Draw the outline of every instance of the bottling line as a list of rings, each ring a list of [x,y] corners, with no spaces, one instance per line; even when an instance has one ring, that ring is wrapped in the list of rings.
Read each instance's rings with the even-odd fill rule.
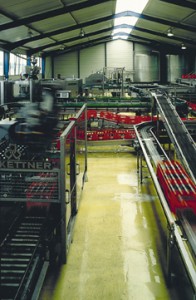
[[[191,136],[186,127],[174,109],[170,99],[163,94],[151,93],[157,104],[157,113],[161,115],[161,120],[157,119],[156,121],[142,123],[134,126],[139,144],[138,151],[138,171],[141,184],[144,179],[144,167],[143,158],[144,158],[158,194],[168,225],[167,248],[167,276],[168,284],[172,285],[172,275],[174,263],[174,252],[176,249],[183,263],[184,269],[187,274],[190,284],[192,292],[192,299],[195,299],[196,293],[196,283],[195,256],[196,244],[195,246],[196,236],[195,228],[196,220],[196,200],[195,177],[195,164],[194,162],[196,150],[194,141]],[[177,154],[178,160],[168,156],[159,140],[159,138],[163,129],[166,129],[169,139],[172,143]]]
[[[48,269],[51,265],[66,263],[72,236],[74,224],[78,209],[81,195],[87,174],[86,122],[86,105],[76,111],[74,119],[69,122],[65,121],[59,121],[58,112],[53,106],[55,99],[50,93],[43,97],[38,108],[38,103],[20,103],[19,109],[14,108],[11,115],[2,117],[0,124],[2,134],[0,144],[1,153],[0,166],[0,180],[1,230],[0,241],[1,263],[1,299],[37,299]],[[84,131],[83,141],[76,139],[79,129]]]
[[[0,181],[1,186],[0,197],[2,216],[0,226],[5,229],[1,232],[1,289],[5,299],[34,299],[38,296],[48,269],[51,265],[66,263],[68,253],[72,239],[74,225],[84,184],[87,178],[87,143],[118,143],[132,147],[141,155],[138,159],[138,168],[142,182],[142,155],[138,149],[143,148],[148,152],[146,156],[148,164],[150,154],[152,159],[160,170],[159,177],[163,178],[159,162],[163,160],[165,153],[157,150],[157,141],[152,140],[145,128],[140,129],[141,124],[156,124],[157,128],[162,130],[159,139],[162,143],[173,143],[178,154],[189,167],[193,182],[195,174],[194,166],[191,162],[195,155],[185,159],[181,152],[182,145],[174,139],[183,129],[182,135],[195,140],[195,125],[185,118],[188,112],[187,103],[183,100],[172,99],[169,103],[166,95],[159,102],[159,97],[137,87],[131,87],[131,91],[138,95],[132,99],[99,97],[95,100],[90,97],[71,97],[71,90],[63,88],[62,79],[37,81],[31,80],[19,82],[1,81],[1,103],[0,140],[1,155],[0,164]],[[194,270],[190,253],[184,250],[184,243],[179,235],[178,226],[169,209],[166,198],[166,193],[162,191],[156,178],[155,182],[169,224],[168,251],[168,278],[171,278],[171,265],[173,237],[175,237],[194,292],[195,288]],[[192,217],[177,212],[188,242],[193,249],[195,240],[187,229],[187,221]],[[159,112],[166,125],[164,131],[159,118]],[[177,116],[175,122],[167,121],[170,116],[173,120],[173,115]],[[162,110],[169,105],[170,115]],[[173,110],[174,103],[181,118]],[[186,119],[186,128],[183,122]],[[189,149],[188,156],[192,155]],[[151,171],[151,162],[148,167]]]

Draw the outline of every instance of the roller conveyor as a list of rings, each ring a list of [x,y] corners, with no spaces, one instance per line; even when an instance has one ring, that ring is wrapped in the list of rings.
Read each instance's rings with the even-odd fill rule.
[[[66,128],[61,124],[60,128],[63,132],[58,131],[56,135],[57,139],[51,141],[49,137],[49,144],[43,142],[43,148],[38,145],[31,144],[31,138],[24,141],[17,141],[4,134],[0,142],[0,161],[1,165],[0,170],[0,200],[3,211],[3,217],[0,224],[4,231],[0,236],[0,252],[2,260],[0,262],[1,275],[0,280],[0,300],[36,300],[38,299],[49,264],[66,263],[68,251],[72,240],[73,229],[80,196],[84,185],[87,168],[87,143],[86,134],[87,128],[86,115],[87,117],[86,105],[83,105],[77,114],[75,110],[74,120],[71,120]],[[24,209],[28,215],[22,217],[18,217],[14,225],[9,224],[19,214],[14,212],[14,218],[9,214],[10,208],[14,206]],[[77,128],[83,129],[84,133],[84,141],[77,143],[77,139],[73,138],[77,132]],[[78,156],[81,163],[81,168],[77,174],[76,170],[80,169],[77,161]],[[85,152],[79,150],[84,147]],[[59,141],[59,150],[56,145]]]
[[[164,156],[165,158],[166,156],[166,154],[163,149],[160,145],[158,141],[152,131],[153,126],[152,123],[151,124],[146,126],[141,129],[141,133],[142,139],[148,151],[150,156],[154,162],[154,163],[156,167],[159,161],[160,162]]]
[[[152,128],[153,130],[153,124],[149,122],[149,125],[145,125],[140,131],[142,139],[150,158],[151,158],[155,165],[163,159],[169,159],[153,133]],[[181,227],[183,228],[184,234],[187,238],[194,254],[196,257],[196,223],[195,216],[189,211],[183,210],[179,210],[178,212],[178,216],[181,223]]]
[[[192,211],[187,210],[189,209],[178,210],[177,219],[172,215],[167,202],[160,185],[158,181],[152,165],[152,160],[155,164],[163,159],[168,159],[166,154],[153,133],[152,130],[154,124],[149,122],[147,123],[143,123],[134,126],[138,140],[140,145],[146,161],[154,183],[156,188],[168,222],[168,227],[169,231],[168,233],[167,256],[167,268],[168,282],[171,282],[171,265],[172,249],[174,244],[177,245],[180,254],[185,267],[186,272],[190,280],[194,293],[193,299],[195,299],[196,293],[196,272],[195,268],[196,248],[196,223],[195,216]],[[142,165],[140,161],[140,169],[142,169]],[[142,173],[141,178],[142,180]]]
[[[157,102],[161,115],[165,122],[165,126],[171,139],[175,146],[178,153],[182,159],[182,160],[189,172],[194,182],[196,182],[196,148],[194,142],[186,128],[176,112],[174,107],[170,101],[166,96],[160,95],[162,96],[158,96],[155,94],[153,94]]]
[[[196,222],[195,215],[191,212],[193,211],[185,210],[179,210],[177,214],[183,229],[184,233],[184,234],[188,240],[191,247],[191,251],[192,251],[195,257],[196,257]]]
[[[43,265],[43,248],[40,243],[41,239],[42,230],[45,223],[46,218],[44,217],[24,216],[20,222],[16,221],[16,222],[4,240],[1,246],[0,253],[1,251],[1,276],[0,285],[1,299],[9,300],[12,299],[28,300],[31,299],[31,295],[35,287],[37,279],[38,278]]]

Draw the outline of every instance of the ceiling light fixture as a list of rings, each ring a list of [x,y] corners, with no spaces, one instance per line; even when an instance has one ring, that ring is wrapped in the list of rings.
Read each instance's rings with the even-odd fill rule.
[[[184,50],[187,48],[182,42],[181,47],[181,49]]]
[[[83,29],[81,27],[80,33],[80,37],[84,37],[85,34]]]
[[[173,32],[171,28],[169,28],[167,32],[167,36],[170,37],[174,36]]]

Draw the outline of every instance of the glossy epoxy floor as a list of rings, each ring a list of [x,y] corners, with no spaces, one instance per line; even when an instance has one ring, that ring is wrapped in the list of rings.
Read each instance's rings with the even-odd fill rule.
[[[165,253],[165,239],[164,234],[165,220],[157,197],[150,178],[146,178],[143,184],[139,186],[136,164],[136,155],[129,153],[116,153],[100,154],[88,154],[88,181],[85,185],[74,229],[73,242],[70,249],[67,264],[62,266],[58,271],[54,270],[47,275],[39,300],[156,300],[178,299],[167,288],[164,275]]]

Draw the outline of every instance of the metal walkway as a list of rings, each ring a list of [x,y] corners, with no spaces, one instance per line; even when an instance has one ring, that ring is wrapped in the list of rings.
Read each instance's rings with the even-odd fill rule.
[[[179,157],[184,166],[187,170],[192,178],[192,179],[196,184],[196,147],[194,141],[179,116],[169,98],[163,95],[157,95],[156,93],[152,93],[152,96],[155,98],[160,114],[170,138],[174,145]]]

